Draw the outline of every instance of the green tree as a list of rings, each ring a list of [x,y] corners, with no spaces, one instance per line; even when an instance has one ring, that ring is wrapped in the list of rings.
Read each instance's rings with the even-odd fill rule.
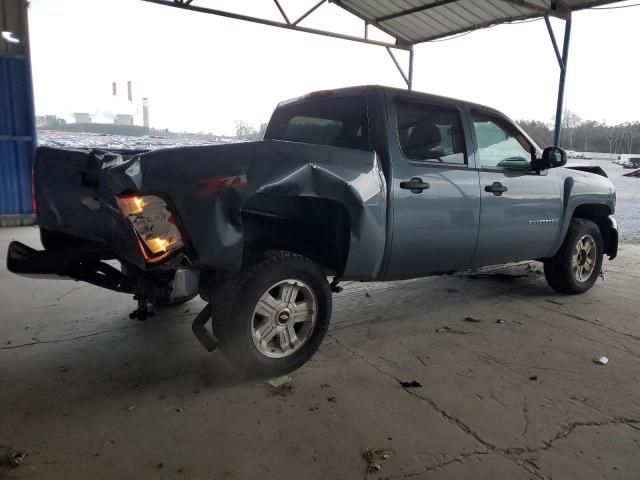
[[[543,148],[552,145],[553,141],[553,132],[551,128],[542,121],[534,120],[519,120],[518,123],[521,127],[534,141],[537,145]]]
[[[243,120],[236,120],[235,123],[235,130],[236,134],[235,137],[239,140],[252,140],[256,133],[255,129],[247,122]]]

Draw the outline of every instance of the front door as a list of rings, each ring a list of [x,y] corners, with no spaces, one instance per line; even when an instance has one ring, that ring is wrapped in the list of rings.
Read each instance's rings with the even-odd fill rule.
[[[557,241],[561,226],[562,206],[562,183],[552,171],[546,171],[539,174],[531,170],[531,158],[534,147],[512,122],[492,112],[471,110],[470,115],[477,147],[475,160],[480,172],[481,213],[478,243],[473,262],[475,267],[525,260],[543,258],[553,254],[551,250]]]
[[[386,278],[391,279],[418,277],[432,273],[456,271],[467,267],[470,263],[477,240],[479,220],[479,173],[468,165],[469,154],[465,137],[469,138],[469,130],[463,126],[459,107],[454,104],[424,101],[416,97],[399,97],[389,105],[389,131],[392,132],[390,149],[393,161],[392,169],[393,221],[391,248]]]

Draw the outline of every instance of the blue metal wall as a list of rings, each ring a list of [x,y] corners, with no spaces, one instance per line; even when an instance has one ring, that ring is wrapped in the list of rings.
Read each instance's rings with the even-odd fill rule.
[[[33,212],[32,197],[32,167],[35,144],[35,122],[30,64],[27,55],[0,53],[0,216],[17,214],[26,218],[31,217]]]

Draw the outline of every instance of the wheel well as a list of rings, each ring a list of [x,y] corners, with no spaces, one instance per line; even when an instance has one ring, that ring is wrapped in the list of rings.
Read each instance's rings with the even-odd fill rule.
[[[611,241],[608,229],[608,218],[611,212],[608,206],[600,204],[587,204],[583,205],[579,205],[574,211],[573,218],[579,218],[591,220],[598,225],[605,243],[605,253],[609,252],[611,247],[610,243]]]
[[[242,218],[244,233],[244,247],[243,264],[248,264],[257,253],[269,250],[286,250],[297,253],[309,258],[318,264],[330,274],[339,275],[344,271],[349,250],[350,236],[350,224],[348,212],[342,204],[333,200],[311,197],[291,197],[262,195],[258,194],[245,204],[242,211]]]

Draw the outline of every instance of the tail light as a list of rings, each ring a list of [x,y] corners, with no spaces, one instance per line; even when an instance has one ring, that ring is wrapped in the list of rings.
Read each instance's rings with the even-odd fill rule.
[[[138,237],[138,242],[146,261],[150,263],[161,261],[173,252],[183,247],[184,242],[174,216],[165,201],[160,197],[149,195],[132,195],[128,196],[116,196],[118,208],[131,224]]]

